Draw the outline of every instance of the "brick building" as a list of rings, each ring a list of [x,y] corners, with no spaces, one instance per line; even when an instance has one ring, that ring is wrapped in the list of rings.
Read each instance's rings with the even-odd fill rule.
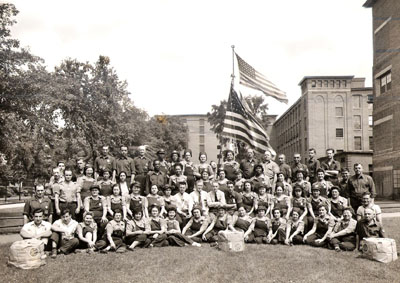
[[[351,76],[308,76],[303,78],[299,84],[301,88],[301,97],[283,114],[275,121],[272,132],[272,145],[278,152],[286,154],[289,165],[293,160],[293,154],[297,152],[302,155],[303,162],[305,162],[310,148],[315,148],[317,152],[317,158],[323,158],[327,148],[333,148],[337,151],[336,158],[340,163],[342,167],[347,167],[352,171],[353,164],[357,162],[362,164],[366,172],[372,171],[372,148],[373,144],[372,131],[372,102],[372,88],[364,86],[365,78],[355,78]]]
[[[374,171],[374,178],[376,185],[378,194],[385,197],[400,198],[400,104],[399,100],[400,96],[400,15],[400,1],[396,0],[369,0],[365,2],[364,7],[372,8],[373,24],[372,30],[373,34],[373,75],[374,97],[374,108],[373,112],[374,122],[373,128],[374,132],[374,153],[373,157]]]

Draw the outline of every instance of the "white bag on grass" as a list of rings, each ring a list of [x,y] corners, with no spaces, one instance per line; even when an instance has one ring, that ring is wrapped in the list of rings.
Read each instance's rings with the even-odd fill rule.
[[[218,234],[218,246],[220,250],[226,251],[239,252],[244,251],[245,244],[244,243],[244,233],[242,232],[224,231],[220,231]]]
[[[388,238],[364,238],[362,248],[362,256],[369,259],[384,263],[388,263],[397,260],[397,253],[396,244],[395,240]]]
[[[42,241],[35,239],[30,239],[24,240],[14,242],[10,247],[10,251],[8,264],[9,264],[22,269],[34,269],[46,264],[45,260],[43,259],[44,249],[44,244]]]

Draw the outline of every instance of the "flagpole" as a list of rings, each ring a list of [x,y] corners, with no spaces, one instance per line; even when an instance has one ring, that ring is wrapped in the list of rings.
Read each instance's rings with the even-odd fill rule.
[[[232,72],[231,76],[232,80],[232,85],[235,77],[234,72],[234,58],[235,52],[234,48],[235,50],[235,45],[233,45],[231,46],[232,50]]]

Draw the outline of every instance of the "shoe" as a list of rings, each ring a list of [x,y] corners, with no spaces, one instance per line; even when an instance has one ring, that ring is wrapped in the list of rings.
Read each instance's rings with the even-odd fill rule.
[[[87,251],[88,254],[93,254],[95,250],[93,249],[95,248],[88,248]]]
[[[200,244],[196,242],[195,241],[192,245],[192,246],[197,247],[201,247],[201,244]]]
[[[132,251],[134,251],[134,247],[133,249],[130,245],[129,247],[128,245],[127,250]]]
[[[218,247],[218,243],[216,242],[214,242],[210,244],[210,247]]]
[[[51,258],[55,259],[57,256],[57,250],[55,249],[53,249],[51,254]]]
[[[114,252],[119,253],[125,253],[126,252],[126,248],[125,247],[121,247],[119,248]]]
[[[340,247],[335,247],[335,251],[337,252],[341,252],[341,251]]]

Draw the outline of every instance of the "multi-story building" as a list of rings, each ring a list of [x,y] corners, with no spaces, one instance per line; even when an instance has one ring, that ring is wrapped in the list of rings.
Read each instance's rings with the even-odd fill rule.
[[[372,172],[372,151],[373,147],[372,128],[372,102],[372,88],[364,86],[366,78],[355,78],[351,76],[308,76],[303,78],[299,84],[301,88],[301,97],[283,114],[275,121],[272,136],[272,145],[278,152],[286,155],[289,165],[293,160],[293,153],[300,153],[304,163],[308,155],[308,150],[312,148],[316,149],[318,158],[323,158],[326,154],[326,148],[334,148],[337,153],[335,158],[340,162],[342,167],[353,169],[353,164],[357,162],[362,164],[366,172]]]
[[[373,24],[373,75],[374,97],[374,109],[373,113],[374,121],[374,153],[373,157],[374,171],[374,178],[376,185],[378,194],[387,197],[400,198],[400,192],[400,96],[400,26],[400,1],[396,0],[367,0],[363,6],[372,8]]]

